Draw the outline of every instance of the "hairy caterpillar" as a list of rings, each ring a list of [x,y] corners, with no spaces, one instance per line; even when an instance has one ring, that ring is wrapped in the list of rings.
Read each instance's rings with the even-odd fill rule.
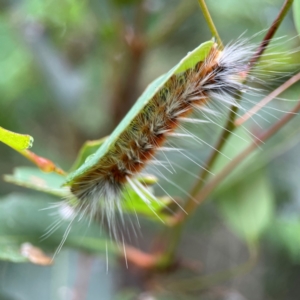
[[[67,184],[70,188],[72,194],[66,202],[77,211],[72,220],[78,215],[88,215],[93,219],[99,215],[106,220],[111,234],[116,238],[118,234],[115,227],[117,211],[122,217],[122,196],[129,187],[151,208],[151,202],[157,201],[155,196],[137,178],[149,163],[164,165],[156,160],[155,156],[158,151],[172,151],[172,147],[165,147],[168,137],[192,137],[192,139],[197,140],[195,136],[183,128],[183,124],[211,122],[216,113],[216,109],[212,106],[213,100],[218,106],[238,105],[234,98],[236,94],[255,89],[244,84],[243,80],[248,70],[248,61],[253,54],[255,47],[243,41],[231,44],[220,50],[212,40],[201,45],[188,55],[174,68],[151,84],[144,93],[147,97],[139,99],[125,118],[112,134],[88,161],[68,177]],[[189,118],[195,111],[201,111],[203,119]],[[185,157],[184,153],[177,149]],[[256,79],[252,77],[252,82]]]

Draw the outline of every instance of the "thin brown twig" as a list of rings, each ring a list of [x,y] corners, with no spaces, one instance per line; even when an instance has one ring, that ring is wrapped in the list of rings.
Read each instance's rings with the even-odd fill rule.
[[[126,245],[126,258],[129,264],[131,264],[136,267],[143,270],[149,270],[154,269],[154,268],[157,264],[159,257],[158,255],[144,252],[136,248],[129,245]],[[123,256],[123,254],[121,251],[120,255]]]
[[[48,159],[37,155],[33,152],[27,149],[23,150],[17,150],[18,152],[29,160],[37,166],[42,171],[47,173],[54,172],[60,175],[66,176],[68,174],[67,173],[50,160]]]
[[[199,205],[192,200],[199,192],[204,185],[205,180],[206,180],[210,173],[209,172],[214,164],[225,144],[225,143],[236,127],[234,122],[237,115],[238,107],[234,105],[231,106],[229,115],[226,123],[224,129],[221,134],[210,156],[205,164],[205,169],[201,173],[199,179],[194,186],[191,192],[191,197],[187,201],[186,205],[184,209],[191,212]],[[250,60],[248,71],[248,73],[251,69],[259,59],[268,45],[275,33],[288,11],[293,1],[294,0],[286,0],[283,5],[278,15],[275,19],[272,24],[258,48],[256,52]],[[241,99],[241,95],[240,93],[236,99],[238,103]],[[183,220],[188,216],[182,213]]]
[[[289,80],[284,83],[279,87],[272,92],[262,100],[258,103],[242,116],[235,121],[235,126],[237,127],[241,125],[254,115],[267,104],[276,97],[295,83],[299,81],[300,79],[300,71],[299,73],[290,78]]]
[[[294,0],[285,0],[285,1],[281,9],[264,38],[262,42],[258,48],[255,54],[252,58],[249,63],[249,69],[253,69],[252,68],[256,63],[261,56],[275,34],[278,28],[279,27],[290,8]]]
[[[249,146],[237,156],[226,166],[207,184],[204,187],[196,199],[199,206],[223,180],[247,157],[256,149],[265,142],[276,133],[297,114],[300,110],[300,98],[297,104],[290,112],[286,113],[282,119],[281,119],[269,129],[263,133],[257,136]],[[184,221],[180,214],[178,214],[174,219],[170,221],[172,226],[176,226]],[[192,211],[187,211],[188,214]]]
[[[219,173],[204,187],[199,195],[196,200],[199,204],[203,202],[209,195],[226,177],[229,174],[247,157],[256,149],[276,133],[296,115],[300,110],[300,98],[297,104],[290,112],[285,114],[283,118],[276,123],[269,129],[263,133],[257,136],[249,146],[237,156]]]
[[[178,213],[171,223],[172,228],[170,232],[167,233],[169,237],[168,239],[169,243],[165,253],[165,264],[171,263],[174,260],[176,249],[180,240],[184,222],[191,213],[194,212],[199,205],[205,198],[201,202],[196,202],[193,200],[198,194],[201,189],[202,189],[211,169],[219,156],[219,154],[224,147],[225,143],[236,127],[234,122],[236,118],[238,107],[233,105],[231,106],[229,115],[223,131],[222,132],[214,148],[205,165],[205,169],[201,173],[190,194],[190,196],[187,200],[183,211],[179,211]],[[259,59],[273,37],[288,11],[292,4],[293,0],[286,0],[277,16],[273,22],[257,50],[257,51],[250,61],[248,71],[249,72]],[[241,93],[235,98],[238,103],[241,99]],[[246,83],[247,78],[245,78]]]

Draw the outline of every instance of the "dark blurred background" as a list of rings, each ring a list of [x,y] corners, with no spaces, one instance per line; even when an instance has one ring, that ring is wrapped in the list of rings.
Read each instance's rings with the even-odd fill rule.
[[[70,168],[82,144],[87,140],[99,139],[112,131],[148,84],[176,64],[186,53],[212,37],[196,0],[88,0],[0,0],[0,126],[16,132],[29,134],[35,138],[33,152],[50,159],[66,170]],[[53,266],[44,267],[31,264],[0,261],[0,299],[30,300],[97,299],[138,299],[142,300],[163,299],[285,300],[300,298],[300,198],[299,117],[292,122],[272,139],[271,143],[265,146],[256,159],[256,168],[238,182],[234,181],[201,207],[186,227],[177,255],[188,259],[193,268],[147,278],[142,277],[132,268],[126,269],[124,261],[114,257],[110,259],[107,274],[105,253],[84,253],[81,247],[64,247],[57,257]],[[224,43],[238,39],[240,35],[251,37],[253,42],[259,42],[264,34],[253,37],[256,33],[266,30],[277,14],[282,4],[283,0],[236,0],[208,1],[207,4]],[[0,192],[3,214],[11,214],[17,219],[27,218],[41,221],[39,234],[46,230],[38,211],[28,209],[27,201],[46,201],[43,194],[26,190],[0,180]],[[252,233],[241,234],[236,228],[243,227],[243,215],[256,223],[255,215],[257,211],[251,207],[236,209],[235,203],[230,203],[232,197],[236,199],[247,191],[259,190],[262,182],[263,193],[266,199],[265,206],[258,206],[258,214],[265,209],[262,222],[264,226],[254,247],[259,257],[252,258],[247,245]],[[32,166],[21,156],[1,143],[0,148],[0,176],[12,173],[13,168],[21,165]],[[300,46],[291,11],[283,22],[276,36],[286,36],[284,42],[277,42],[285,52]],[[162,227],[145,220],[138,246],[146,250]],[[297,85],[282,96],[294,100],[299,99],[300,89]],[[299,56],[293,56],[289,61],[291,74],[299,69]],[[0,237],[0,247],[5,250],[5,242],[10,235],[8,228]],[[15,212],[24,194],[27,198],[20,210]],[[285,110],[292,106],[285,106],[278,102],[279,109]],[[281,82],[269,82],[270,90]],[[246,184],[258,178],[260,183]],[[263,122],[263,128],[271,125]],[[251,127],[254,131],[262,128]],[[241,214],[240,224],[237,214]]]

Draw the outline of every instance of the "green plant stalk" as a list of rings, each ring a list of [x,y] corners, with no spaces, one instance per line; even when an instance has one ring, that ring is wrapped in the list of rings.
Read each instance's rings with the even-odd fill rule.
[[[198,0],[198,2],[199,4],[205,19],[213,36],[214,37],[215,37],[219,46],[219,47],[221,51],[224,47],[221,39],[215,26],[213,21],[206,4],[205,1],[206,0]]]
[[[294,117],[299,113],[300,109],[300,98],[298,104],[289,112],[269,129],[260,135],[243,151],[238,155],[227,165],[207,184],[203,188],[197,198],[197,205],[200,205],[227,176],[243,161],[261,145],[270,138],[276,133],[286,124]],[[171,237],[168,243],[169,246],[163,256],[161,260],[162,264],[167,265],[172,263],[174,259],[176,249],[178,245],[183,227],[184,222],[183,222],[182,218],[178,218],[171,229]]]
[[[200,194],[198,195],[197,200],[199,204],[203,202],[209,195],[226,177],[229,174],[247,157],[255,150],[266,141],[270,138],[276,133],[286,124],[299,113],[300,109],[300,98],[297,104],[291,111],[287,113],[276,123],[269,129],[263,133],[257,136],[249,146],[243,151],[238,155],[228,164],[202,189]]]
[[[170,230],[168,230],[168,245],[162,257],[162,262],[165,264],[171,264],[174,260],[177,247],[179,243],[184,224],[186,220],[196,209],[205,198],[201,197],[201,201],[194,202],[193,198],[196,198],[200,190],[203,188],[205,180],[208,176],[210,171],[215,163],[228,138],[229,138],[236,127],[234,123],[238,110],[237,106],[232,106],[225,126],[216,144],[215,148],[212,152],[205,165],[205,170],[202,171],[190,194],[192,196],[187,201],[184,208],[185,212],[181,211],[177,214]],[[255,54],[250,61],[248,69],[249,72],[259,59],[267,47],[290,8],[294,0],[285,0],[285,1],[280,11],[270,27],[263,40],[259,46]],[[217,38],[218,34],[207,8],[204,0],[198,0],[211,31]],[[235,101],[239,102],[242,99],[240,94]],[[215,188],[216,184],[212,187]]]
[[[196,197],[199,192],[203,186],[206,178],[208,177],[209,173],[225,144],[227,140],[235,129],[237,127],[234,123],[237,115],[238,107],[233,105],[231,106],[229,115],[225,126],[223,131],[220,136],[212,152],[205,165],[205,170],[201,171],[200,178],[196,183],[193,188],[191,192],[191,198]],[[283,5],[278,15],[273,22],[270,28],[266,34],[263,40],[259,46],[256,52],[250,61],[248,69],[248,73],[250,71],[259,59],[270,42],[287,13],[293,2],[293,0],[286,0]],[[187,203],[185,208],[188,213],[192,212],[197,206],[198,204],[189,199],[188,198]],[[241,94],[239,94],[236,99],[237,102],[240,102],[241,98]]]

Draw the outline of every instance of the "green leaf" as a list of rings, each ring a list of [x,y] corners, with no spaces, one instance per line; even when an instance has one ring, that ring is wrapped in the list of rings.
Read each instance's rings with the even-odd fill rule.
[[[178,74],[194,67],[198,62],[203,61],[204,61],[211,49],[213,45],[213,41],[207,41],[192,51],[188,52],[188,54],[180,61],[178,65],[177,65],[171,70],[175,69],[174,73],[171,75],[175,74]]]
[[[149,197],[145,192],[144,195],[149,200],[149,204],[145,203],[135,191],[129,187],[123,195],[124,199],[122,203],[122,208],[125,213],[131,213],[131,214],[135,213],[139,215],[143,215],[155,221],[159,222],[163,222],[168,216],[164,210],[170,203],[172,203],[171,199],[167,197],[163,198],[157,198],[153,199]]]
[[[33,142],[33,138],[31,136],[22,134],[15,133],[11,131],[5,129],[1,127],[0,128],[0,141],[4,143],[12,148],[16,150],[24,150],[28,148],[32,147]]]
[[[56,5],[53,1],[46,0],[42,1],[38,0],[28,0],[21,4],[23,4],[22,8],[26,14],[32,18],[43,20],[43,22],[50,22],[58,26],[62,26],[79,25],[83,23],[88,12],[87,8],[88,6],[86,1],[76,0],[61,0],[60,5]],[[91,18],[91,15],[88,16]]]
[[[71,168],[71,171],[78,169],[85,161],[87,158],[89,156],[98,150],[98,149],[104,142],[107,138],[108,137],[104,137],[104,138],[98,140],[86,141],[81,148],[74,163]]]
[[[299,218],[292,217],[288,214],[287,216],[280,217],[276,219],[276,220],[270,229],[268,233],[271,238],[272,242],[280,248],[284,249],[291,258],[293,262],[298,263],[300,262],[300,222]]]
[[[190,68],[198,62],[202,60],[206,57],[213,45],[213,41],[209,41],[202,44],[198,47],[192,51],[185,57],[174,67],[166,74],[161,76],[152,82],[143,93],[129,112],[108,138],[104,142],[95,153],[90,156],[78,169],[70,174],[67,178],[66,185],[71,185],[75,179],[95,166],[102,157],[107,154],[118,139],[121,134],[125,131],[132,121],[140,112],[147,104],[153,97],[164,85],[172,75],[182,72]]]
[[[268,182],[265,176],[262,172],[258,172],[250,177],[249,176],[237,183],[221,195],[218,203],[220,210],[229,226],[241,237],[250,242],[256,241],[263,233],[269,224],[273,215],[273,196]]]
[[[217,162],[214,166],[213,170],[214,174],[220,171],[227,165],[229,161],[235,157],[252,142],[252,138],[246,129],[240,127],[235,131],[233,133],[228,140],[223,150],[222,151],[222,155],[219,155]]]
[[[228,140],[223,150],[222,151],[222,155],[219,155],[216,163],[213,167],[212,171],[215,175],[222,170],[229,162],[246,148],[251,142],[252,144],[252,139],[249,133],[244,128],[240,127],[234,132]],[[221,195],[238,182],[248,174],[252,169],[250,165],[249,167],[249,163],[253,159],[248,157],[234,170],[229,174],[217,188],[214,193],[217,195]]]
[[[294,0],[293,8],[293,12],[294,18],[295,26],[299,34],[300,34],[300,0]]]
[[[20,249],[20,243],[18,243],[14,240],[12,238],[11,242],[9,237],[3,238],[4,237],[0,237],[0,260],[2,260],[14,262],[18,263],[23,262],[27,262],[29,261],[28,258],[27,258],[21,254]]]
[[[63,211],[54,208],[48,211],[44,209],[53,205],[53,199],[45,196],[43,198],[39,197],[28,196],[17,194],[13,194],[1,199],[0,204],[0,259],[3,259],[17,262],[28,261],[24,259],[18,254],[20,248],[23,243],[28,242],[38,247],[52,252],[58,247],[71,220],[63,220]],[[71,230],[65,243],[65,247],[70,247],[106,254],[106,243],[108,246],[108,250],[110,254],[117,252],[117,248],[113,242],[109,241],[101,230],[98,224],[92,222],[90,223],[85,219],[80,222],[74,222]],[[40,239],[60,217],[62,221],[61,224],[55,232],[45,239]]]
[[[30,167],[20,167],[15,169],[13,175],[5,175],[4,180],[11,183],[27,188],[42,192],[63,198],[69,194],[68,188],[61,187],[66,178],[55,173],[45,173],[36,168]],[[163,210],[172,201],[168,198],[157,198],[156,201],[145,194],[145,197],[149,198],[149,202],[151,202],[150,208],[130,187],[127,187],[126,191],[123,195],[124,199],[123,203],[123,213],[137,213],[158,221],[167,217]],[[147,188],[155,183],[157,179],[151,176],[145,176],[137,178],[141,183],[148,186]],[[79,204],[76,201],[75,204]]]
[[[5,175],[4,178],[5,181],[21,186],[39,191],[61,197],[65,197],[68,192],[66,188],[61,187],[64,181],[65,181],[65,177],[61,176],[56,173],[43,173],[40,169],[31,167],[21,167],[14,169],[13,175]]]
[[[6,76],[0,76],[1,105],[4,105],[4,101],[12,100],[17,99],[20,94],[25,92],[24,90],[28,89],[28,85],[32,83],[32,69],[30,69],[31,64],[30,53],[24,49],[26,49],[25,45],[17,38],[15,31],[4,16],[3,12],[4,10],[2,8],[0,18],[0,46],[0,71]],[[4,2],[0,2],[0,6]],[[12,116],[14,113],[12,111]],[[29,77],[28,74],[31,74]]]

